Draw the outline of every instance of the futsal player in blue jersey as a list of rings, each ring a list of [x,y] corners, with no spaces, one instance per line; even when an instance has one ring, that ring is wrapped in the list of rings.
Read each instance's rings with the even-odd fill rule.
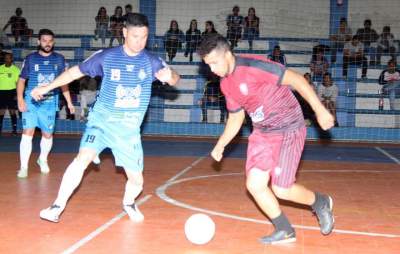
[[[32,141],[36,126],[41,129],[42,136],[40,144],[40,154],[37,161],[43,174],[47,174],[50,170],[47,161],[48,155],[52,147],[56,112],[58,110],[59,92],[59,88],[49,93],[41,101],[36,101],[32,98],[30,93],[34,88],[47,86],[60,74],[65,71],[66,67],[64,57],[60,54],[53,51],[54,43],[54,33],[48,29],[40,29],[38,37],[38,51],[30,54],[25,58],[20,76],[17,85],[17,92],[18,108],[22,115],[22,120],[23,130],[20,145],[20,169],[17,176],[20,178],[24,178],[28,176],[28,164],[32,149]],[[69,91],[67,86],[61,88],[69,109],[74,114],[74,107],[72,103]]]
[[[142,221],[144,217],[135,204],[136,197],[142,192],[143,184],[143,154],[140,133],[140,127],[150,100],[152,82],[156,79],[174,86],[180,79],[179,75],[165,64],[160,58],[154,56],[144,49],[148,36],[148,21],[146,16],[136,13],[127,14],[123,31],[125,40],[123,46],[102,50],[95,53],[78,66],[71,67],[48,86],[34,89],[31,94],[38,102],[49,92],[53,89],[64,85],[85,75],[93,76],[102,76],[102,82],[98,98],[92,110],[89,114],[86,129],[82,138],[78,155],[68,167],[63,177],[57,198],[50,207],[40,212],[40,218],[53,222],[57,222],[75,188],[80,184],[85,170],[91,161],[106,147],[111,148],[117,166],[122,166],[128,178],[123,199],[123,208],[132,221]]]

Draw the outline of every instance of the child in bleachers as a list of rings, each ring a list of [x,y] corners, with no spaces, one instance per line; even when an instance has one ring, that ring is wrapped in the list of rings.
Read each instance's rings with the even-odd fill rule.
[[[330,73],[326,72],[323,76],[323,78],[322,85],[318,86],[317,92],[318,96],[322,103],[330,112],[333,115],[335,119],[335,126],[337,126],[336,115],[336,101],[338,94],[339,89],[337,85],[333,83]]]

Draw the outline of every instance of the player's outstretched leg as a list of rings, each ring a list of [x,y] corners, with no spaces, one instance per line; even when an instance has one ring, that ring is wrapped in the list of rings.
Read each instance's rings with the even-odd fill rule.
[[[125,170],[128,177],[128,180],[126,184],[124,197],[123,200],[123,210],[127,213],[129,217],[132,221],[139,222],[144,220],[144,216],[140,211],[135,203],[135,200],[139,195],[142,191],[143,187],[143,179],[142,172],[134,172],[127,170]]]
[[[323,235],[327,235],[331,233],[334,227],[334,218],[332,210],[333,210],[333,199],[329,196],[324,194],[316,193],[315,194],[315,201],[313,205],[312,203],[312,208],[318,219],[320,227],[321,232]]]

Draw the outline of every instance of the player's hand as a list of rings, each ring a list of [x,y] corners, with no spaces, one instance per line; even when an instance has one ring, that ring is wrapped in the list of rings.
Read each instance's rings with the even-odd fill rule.
[[[42,86],[44,87],[36,87],[31,91],[31,95],[34,100],[38,101],[43,99],[45,94],[47,94],[49,91],[47,86]]]
[[[219,147],[221,146],[216,145],[213,150],[212,149],[211,155],[213,159],[219,162],[219,160],[220,162],[223,156],[224,148],[225,147]]]
[[[316,113],[317,120],[319,124],[323,130],[327,130],[333,127],[334,125],[334,118],[330,112],[325,108],[324,107],[321,111],[317,112]]]
[[[27,107],[24,99],[19,100],[17,101],[18,105],[18,110],[21,112],[25,112],[27,111]]]
[[[75,108],[73,104],[72,103],[68,103],[67,106],[71,114],[74,114],[75,112]]]
[[[158,71],[155,75],[156,78],[162,82],[169,82],[171,80],[172,76],[172,69],[171,71],[170,67],[166,67]]]

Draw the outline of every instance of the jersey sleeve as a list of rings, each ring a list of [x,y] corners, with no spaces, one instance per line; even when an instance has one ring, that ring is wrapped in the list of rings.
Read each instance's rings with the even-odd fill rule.
[[[89,76],[93,78],[97,76],[103,76],[103,64],[105,56],[104,51],[100,50],[96,52],[92,54],[92,55],[79,65],[79,68],[82,73]]]
[[[29,70],[31,59],[31,55],[28,55],[24,60],[22,64],[21,70],[22,68],[22,70],[20,74],[20,77],[24,79],[28,79],[29,77]]]
[[[155,77],[155,73],[156,73],[160,70],[168,66],[166,62],[161,58],[157,56],[151,55],[153,54],[148,54],[149,56],[152,68],[153,76],[153,82],[156,78]]]

